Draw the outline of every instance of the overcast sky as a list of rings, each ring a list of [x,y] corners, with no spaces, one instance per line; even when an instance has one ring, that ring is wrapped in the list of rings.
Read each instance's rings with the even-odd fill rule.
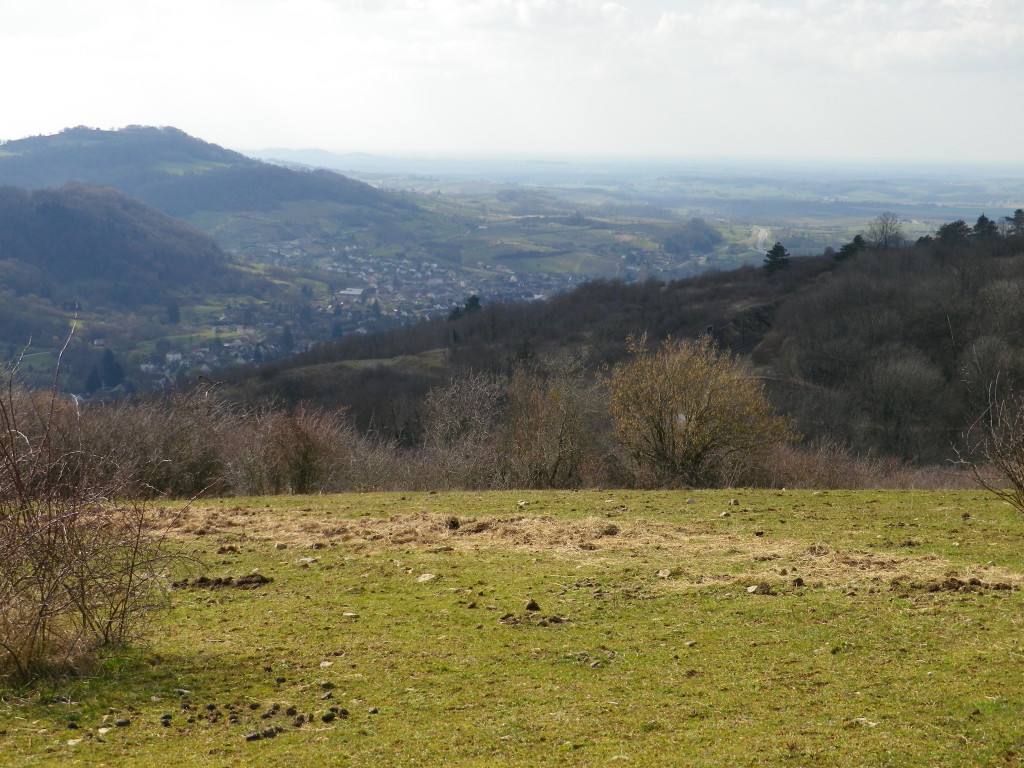
[[[1024,162],[1024,0],[356,0],[0,0],[0,66],[4,72],[0,119],[0,140],[54,132],[72,125],[112,128],[132,124],[176,126],[198,137],[238,150],[280,147],[392,153],[821,158]]]

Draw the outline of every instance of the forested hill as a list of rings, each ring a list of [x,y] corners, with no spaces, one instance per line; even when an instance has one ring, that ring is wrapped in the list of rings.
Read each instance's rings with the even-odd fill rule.
[[[1024,212],[1016,222],[951,222],[933,237],[899,247],[850,247],[834,255],[794,260],[774,275],[753,267],[666,283],[593,282],[547,302],[515,306],[489,305],[456,318],[319,347],[289,363],[266,367],[250,378],[236,382],[238,392],[350,406],[361,424],[414,440],[424,392],[433,384],[467,369],[507,371],[520,361],[542,362],[570,355],[580,359],[593,376],[625,354],[627,337],[647,333],[652,343],[667,336],[690,337],[709,331],[720,344],[741,354],[764,380],[777,406],[794,416],[807,438],[844,444],[858,451],[926,462],[950,459],[965,430],[984,410],[990,386],[998,380],[1003,388],[1024,386]],[[376,388],[385,398],[368,395]]]
[[[174,128],[133,126],[111,131],[80,127],[67,129],[58,134],[14,140],[0,144],[0,184],[32,188],[57,187],[71,181],[110,186],[142,200],[173,216],[185,216],[200,211],[265,211],[295,200],[319,200],[380,211],[408,205],[399,199],[391,198],[370,186],[332,172],[302,172],[271,165],[200,140]]]
[[[128,287],[123,301],[139,303],[185,286],[208,285],[226,276],[226,256],[211,239],[153,208],[111,188],[73,184],[61,188],[31,191],[13,187],[0,187],[0,262],[8,266],[8,273],[17,265],[21,279],[6,278],[4,285],[26,292],[42,293],[45,285],[65,285],[80,281],[91,282],[90,293],[110,296],[120,284]]]
[[[78,314],[84,327],[119,329],[118,334],[154,332],[143,318],[164,313],[168,303],[198,301],[217,293],[238,296],[273,296],[282,292],[275,282],[233,262],[209,237],[145,204],[111,188],[73,184],[59,189],[31,190],[0,186],[0,343],[16,350],[31,339],[40,347],[59,346],[70,326],[69,319]]]

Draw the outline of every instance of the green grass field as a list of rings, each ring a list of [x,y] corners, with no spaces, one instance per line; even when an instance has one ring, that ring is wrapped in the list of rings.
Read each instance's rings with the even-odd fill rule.
[[[170,591],[171,610],[157,617],[147,644],[108,662],[97,676],[5,692],[0,709],[0,765],[145,766],[564,766],[1004,766],[1024,763],[1022,602],[1024,521],[1010,507],[979,492],[559,492],[371,494],[201,501],[175,519],[174,539],[201,556],[207,569],[186,574],[190,584]],[[255,570],[272,580],[253,589],[196,584],[197,577],[237,579]]]

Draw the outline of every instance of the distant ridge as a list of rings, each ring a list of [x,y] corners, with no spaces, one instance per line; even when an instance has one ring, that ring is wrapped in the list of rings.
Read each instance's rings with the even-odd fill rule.
[[[0,147],[0,184],[36,189],[55,187],[74,181],[113,187],[142,200],[174,216],[186,216],[202,210],[229,211],[269,210],[286,202],[302,200],[326,201],[378,210],[391,208],[395,203],[373,187],[335,173],[322,171],[304,172],[273,165],[198,139],[174,127],[131,126],[114,131],[75,126],[52,136],[39,136],[5,142]]]

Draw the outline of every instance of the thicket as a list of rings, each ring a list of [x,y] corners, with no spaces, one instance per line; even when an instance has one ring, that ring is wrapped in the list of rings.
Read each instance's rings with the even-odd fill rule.
[[[209,386],[159,397],[84,404],[77,423],[95,458],[82,458],[84,470],[104,483],[115,483],[133,498],[389,490],[623,487],[717,487],[735,485],[779,487],[949,487],[971,482],[967,472],[914,470],[898,460],[860,459],[837,443],[794,444],[791,421],[773,412],[761,384],[738,359],[706,338],[677,344],[635,343],[629,357],[595,377],[572,357],[519,363],[508,374],[463,370],[430,388],[419,406],[420,440],[408,445],[378,432],[358,430],[349,412],[309,406],[245,407],[230,399],[222,388]],[[655,414],[648,421],[662,442],[650,451],[644,425],[644,409]]]
[[[76,404],[55,394],[32,392],[18,385],[14,376],[8,376],[0,396],[0,685],[26,682],[45,674],[83,671],[96,663],[98,650],[127,644],[138,636],[149,613],[161,603],[164,570],[179,556],[160,535],[148,508],[127,495],[120,470],[103,475],[95,471],[98,458],[81,429]]]

